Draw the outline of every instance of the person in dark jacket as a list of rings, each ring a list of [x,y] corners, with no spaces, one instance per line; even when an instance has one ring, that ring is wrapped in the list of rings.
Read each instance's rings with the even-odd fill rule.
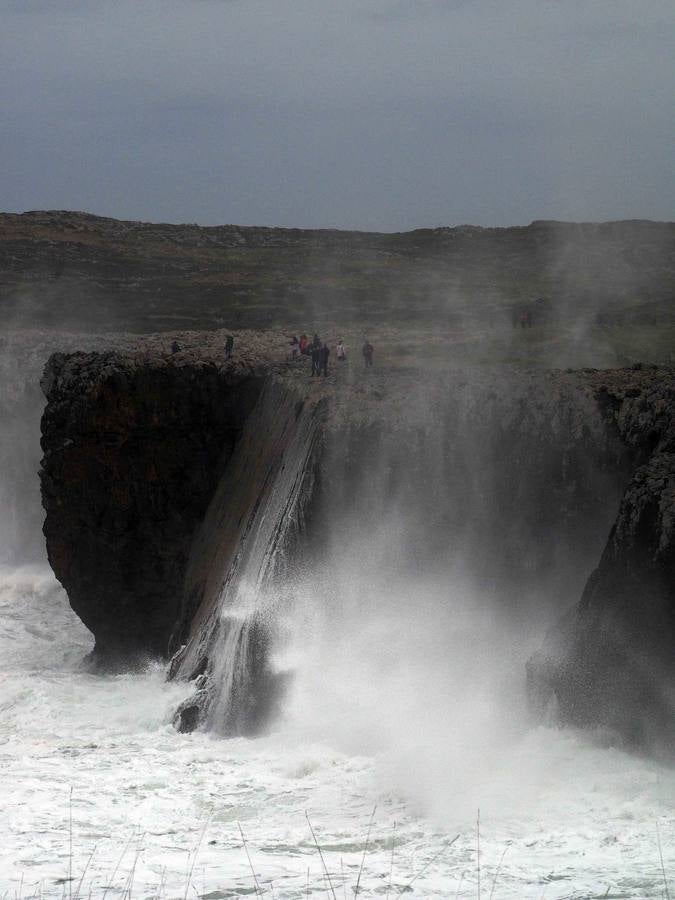
[[[226,337],[225,348],[225,358],[228,359],[232,356],[234,344],[234,338],[231,334]]]
[[[327,343],[323,343],[319,351],[319,362],[320,370],[326,377],[328,373],[328,360],[330,352],[329,348]]]
[[[176,340],[175,339],[172,343],[171,347],[171,351],[174,355],[180,352],[180,346]]]
[[[316,345],[313,343],[311,347],[312,376],[320,374],[321,356],[321,345]]]

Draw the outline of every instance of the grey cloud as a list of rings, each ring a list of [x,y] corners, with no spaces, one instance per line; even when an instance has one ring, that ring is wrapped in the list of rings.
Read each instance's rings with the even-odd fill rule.
[[[309,0],[147,0],[112,4],[51,2],[5,5],[0,43],[0,101],[5,112],[0,196],[3,208],[76,207],[117,215],[210,222],[221,221],[398,228],[463,221],[502,224],[545,218],[673,217],[673,65],[665,35],[675,24],[673,4],[648,0],[637,9],[632,0],[558,3],[545,0],[344,0],[339,4]]]

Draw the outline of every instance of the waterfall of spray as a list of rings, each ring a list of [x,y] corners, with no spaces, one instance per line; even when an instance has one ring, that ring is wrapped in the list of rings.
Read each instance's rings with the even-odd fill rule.
[[[313,441],[312,429],[305,432],[300,429],[297,438],[290,442],[282,465],[260,504],[256,506],[242,551],[224,577],[224,583],[217,601],[218,619],[213,657],[212,678],[215,689],[215,698],[209,709],[208,726],[229,733],[256,730],[263,725],[274,690],[274,680],[268,668],[268,649],[273,628],[276,597],[273,582],[283,568],[282,556],[290,533],[296,529],[307,481]]]
[[[297,532],[306,500],[310,496],[319,416],[315,404],[304,404],[296,395],[276,385],[268,385],[259,399],[213,499],[195,545],[186,580],[186,594],[201,596],[190,639],[177,670],[178,677],[191,677],[207,668],[208,699],[198,718],[205,727],[227,734],[256,733],[261,729],[277,699],[283,678],[278,678],[270,668],[269,650],[275,619],[276,583],[284,566],[284,552],[293,535]]]
[[[40,417],[44,402],[39,386],[40,376],[47,353],[44,347],[34,346],[25,341],[9,338],[0,342],[0,418],[2,422],[0,433],[0,563],[7,565],[44,560],[44,550],[41,528],[42,515],[37,474],[40,455]]]
[[[413,396],[402,427],[366,428],[339,435],[324,454],[322,489],[312,521],[316,538],[300,577],[290,590],[298,602],[288,613],[278,651],[281,663],[296,672],[286,711],[286,726],[312,739],[330,739],[350,753],[388,753],[397,783],[432,806],[471,806],[503,762],[505,747],[521,740],[529,726],[524,694],[524,663],[559,610],[577,601],[588,574],[597,561],[620,495],[620,485],[605,474],[603,426],[579,396],[537,395],[528,383],[508,385],[498,394],[494,385],[455,387],[425,398]],[[572,424],[581,411],[589,423],[588,433],[577,433]],[[524,789],[520,769],[511,782],[516,795]]]

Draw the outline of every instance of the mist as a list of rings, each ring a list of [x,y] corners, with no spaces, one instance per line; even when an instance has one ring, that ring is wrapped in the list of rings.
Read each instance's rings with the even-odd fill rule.
[[[261,602],[262,615],[273,635],[274,668],[289,678],[286,696],[272,730],[289,739],[331,744],[351,757],[377,757],[380,778],[423,813],[442,823],[466,821],[479,805],[487,817],[512,816],[537,805],[544,785],[559,785],[547,768],[557,743],[531,713],[525,688],[525,665],[548,628],[577,601],[601,551],[618,504],[620,479],[608,474],[593,439],[574,444],[562,398],[553,429],[537,398],[512,374],[500,383],[468,368],[462,378],[413,384],[399,411],[399,425],[389,431],[374,422],[359,431],[338,432],[329,443],[318,507],[309,513],[309,544]],[[523,427],[519,405],[527,397],[534,420]]]

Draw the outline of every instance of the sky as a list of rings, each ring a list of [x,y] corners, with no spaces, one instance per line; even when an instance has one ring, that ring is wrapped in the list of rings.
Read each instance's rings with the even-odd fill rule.
[[[99,0],[0,0],[0,210],[78,209],[119,218],[196,223],[353,228],[388,231],[469,223],[483,225],[525,224],[534,219],[601,220],[628,218],[675,219],[675,2],[669,0]]]

